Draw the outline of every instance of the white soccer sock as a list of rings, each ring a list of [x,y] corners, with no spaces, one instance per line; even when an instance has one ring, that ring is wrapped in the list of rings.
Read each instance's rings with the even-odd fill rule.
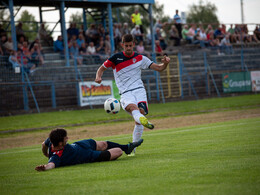
[[[133,133],[133,142],[137,142],[138,141],[141,139],[144,128],[143,125],[137,125],[136,123]]]
[[[137,110],[133,110],[132,113],[132,115],[134,119],[137,123],[141,124],[140,119],[139,121],[140,117],[144,117],[144,115],[139,112],[141,111]]]

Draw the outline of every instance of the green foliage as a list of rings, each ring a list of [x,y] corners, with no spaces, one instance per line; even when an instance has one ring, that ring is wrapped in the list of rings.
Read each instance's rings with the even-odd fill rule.
[[[99,123],[107,122],[109,120],[113,121],[116,120],[132,120],[132,117],[124,111],[122,109],[119,114],[114,115],[110,115],[105,112],[103,108],[90,110],[91,109],[81,110],[69,111],[34,114],[21,115],[6,117],[0,117],[0,131],[7,130],[11,130],[28,128],[53,127],[53,126],[66,125],[90,123],[90,122]],[[246,106],[254,107],[260,105],[260,94],[256,95],[249,95],[233,97],[219,98],[205,99],[196,101],[185,101],[175,102],[163,104],[149,104],[149,113],[148,117],[152,117],[154,118],[178,115],[184,115],[191,112],[205,112],[222,111],[223,109],[230,110],[234,110],[241,109]]]
[[[17,20],[23,23],[23,31],[25,32],[25,36],[31,41],[35,39],[37,37],[38,29],[38,23],[36,21],[35,16],[34,16],[31,14],[26,10],[25,10],[21,13],[21,17]]]
[[[207,24],[214,24],[218,25],[219,23],[219,21],[216,12],[217,12],[217,8],[213,3],[207,2],[204,4],[203,0],[200,0],[198,5],[196,5],[194,4],[189,7],[189,9],[187,17],[187,23],[193,23],[200,24],[198,23]],[[205,26],[204,27],[205,29]]]
[[[143,137],[145,142],[138,148],[135,156],[131,157],[124,155],[115,161],[77,165],[59,168],[44,172],[36,172],[33,168],[37,165],[47,163],[47,158],[42,155],[40,145],[23,148],[19,148],[4,150],[0,151],[0,188],[1,194],[62,194],[105,194],[206,194],[258,194],[260,190],[260,151],[259,116],[258,118],[238,120],[227,122],[196,126],[185,128],[145,131]],[[121,135],[110,137],[100,138],[96,140],[110,140],[124,144],[131,140],[131,135]]]

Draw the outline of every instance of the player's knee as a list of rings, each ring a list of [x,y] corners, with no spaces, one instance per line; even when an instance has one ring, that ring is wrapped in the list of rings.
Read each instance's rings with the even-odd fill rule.
[[[114,160],[120,157],[123,153],[123,151],[119,148],[112,148],[114,149],[110,149],[109,151],[111,155],[110,160]]]
[[[98,143],[97,141],[97,150],[100,151],[105,151],[107,148],[108,147],[107,142],[103,141],[99,141]]]

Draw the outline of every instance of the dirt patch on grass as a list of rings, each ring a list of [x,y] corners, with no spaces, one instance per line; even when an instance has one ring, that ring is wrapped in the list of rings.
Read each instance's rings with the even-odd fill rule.
[[[151,121],[155,126],[155,131],[163,129],[185,127],[192,126],[211,123],[221,122],[242,119],[260,117],[260,108],[255,109],[246,109],[233,111],[217,112],[212,113],[191,115],[185,116],[173,117],[169,117],[161,119],[152,119]],[[108,136],[124,134],[132,134],[134,126],[133,120],[128,122],[120,122],[112,124],[92,125],[93,126],[88,125],[71,129],[67,129],[69,138],[71,140]],[[48,136],[49,131],[40,132],[36,132],[24,133],[19,134],[21,135],[0,138],[0,150],[17,147],[28,146],[42,143]],[[145,129],[146,132],[150,130]]]

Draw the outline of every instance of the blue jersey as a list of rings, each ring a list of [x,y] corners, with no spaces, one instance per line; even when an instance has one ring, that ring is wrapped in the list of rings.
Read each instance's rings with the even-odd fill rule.
[[[53,150],[52,145],[49,138],[45,139],[45,144],[48,148],[49,152],[49,163],[51,162],[55,164],[55,168],[56,167],[79,164],[83,163],[94,162],[99,156],[101,152],[102,151],[96,151],[96,143],[93,139],[83,140],[76,142],[72,144],[67,144],[60,150]]]

